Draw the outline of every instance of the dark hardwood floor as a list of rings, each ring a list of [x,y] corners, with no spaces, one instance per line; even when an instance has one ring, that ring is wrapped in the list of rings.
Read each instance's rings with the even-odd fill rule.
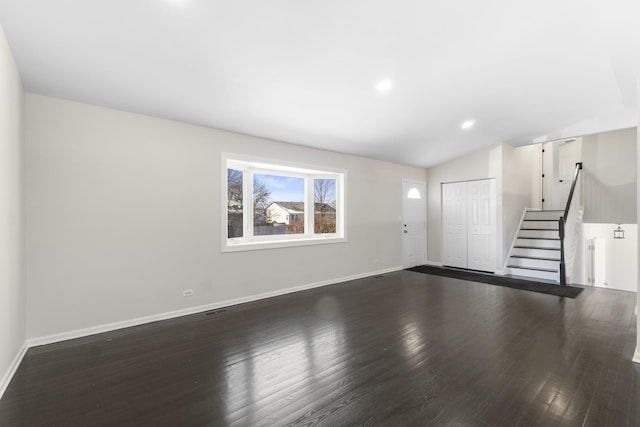
[[[198,314],[30,349],[0,403],[0,426],[258,426],[301,425],[478,426],[640,426],[640,366],[630,362],[635,346],[635,293],[587,288],[576,300],[406,271],[374,277],[227,308],[216,312]]]

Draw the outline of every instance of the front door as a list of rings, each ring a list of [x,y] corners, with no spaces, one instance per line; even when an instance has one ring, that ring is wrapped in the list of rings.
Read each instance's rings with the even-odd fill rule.
[[[426,187],[424,182],[403,181],[402,238],[402,247],[403,267],[408,268],[425,264],[426,260]]]

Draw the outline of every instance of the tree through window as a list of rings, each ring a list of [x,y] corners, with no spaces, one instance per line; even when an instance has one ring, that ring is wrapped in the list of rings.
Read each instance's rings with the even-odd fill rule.
[[[314,179],[314,233],[336,233],[336,180],[323,178],[321,179]]]

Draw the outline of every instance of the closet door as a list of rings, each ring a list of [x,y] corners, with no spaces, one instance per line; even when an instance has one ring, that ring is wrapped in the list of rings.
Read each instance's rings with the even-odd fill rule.
[[[467,182],[462,182],[458,183],[442,183],[442,207],[443,235],[442,239],[443,261],[443,265],[455,267],[467,268]]]
[[[471,181],[467,183],[467,204],[468,208],[467,212],[468,228],[468,264],[467,268],[475,270],[494,272],[496,263],[496,210],[495,179],[486,179],[488,180]]]

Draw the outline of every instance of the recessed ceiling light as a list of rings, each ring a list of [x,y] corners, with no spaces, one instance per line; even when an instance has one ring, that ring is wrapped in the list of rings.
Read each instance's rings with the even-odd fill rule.
[[[464,122],[463,122],[461,126],[463,130],[464,129],[468,129],[472,128],[475,124],[475,120],[468,120]]]
[[[380,92],[385,92],[391,89],[392,85],[392,81],[390,79],[386,79],[381,81],[377,84],[377,90]]]

